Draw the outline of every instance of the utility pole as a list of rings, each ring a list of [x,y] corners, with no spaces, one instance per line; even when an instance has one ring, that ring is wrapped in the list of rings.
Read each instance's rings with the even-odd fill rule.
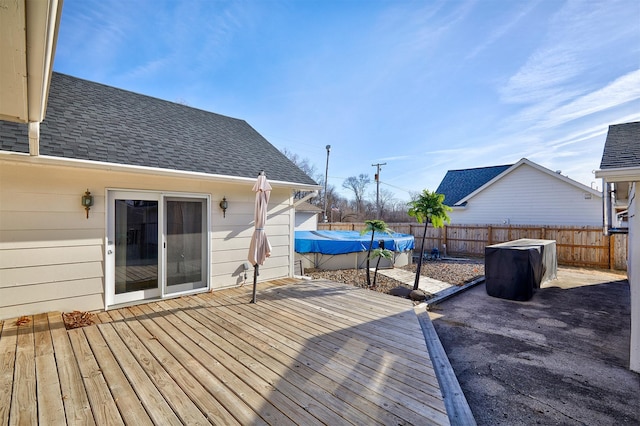
[[[386,165],[386,163],[379,163],[375,164],[372,164],[373,167],[377,167],[377,171],[375,175],[376,187],[377,185],[376,194],[376,219],[380,219],[380,208],[379,197],[380,175],[380,167],[384,165]]]
[[[324,202],[323,221],[325,224],[328,220],[327,215],[327,188],[328,172],[329,158],[331,147],[331,145],[326,145],[327,156],[326,159],[325,180],[324,185]]]

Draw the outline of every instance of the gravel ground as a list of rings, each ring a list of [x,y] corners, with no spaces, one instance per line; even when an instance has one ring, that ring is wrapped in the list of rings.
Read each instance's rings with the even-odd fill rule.
[[[460,259],[458,260],[445,260],[423,261],[421,269],[421,275],[456,285],[461,285],[476,278],[484,275],[484,259]],[[367,288],[367,281],[364,269],[328,270],[307,269],[304,274],[315,279],[325,279],[333,281],[352,285],[364,288]],[[386,277],[378,273],[376,281],[376,285],[371,287],[371,290],[388,293],[393,289],[400,286],[407,287],[404,283]],[[415,273],[418,264],[412,264],[401,268]],[[370,277],[373,283],[373,272]]]

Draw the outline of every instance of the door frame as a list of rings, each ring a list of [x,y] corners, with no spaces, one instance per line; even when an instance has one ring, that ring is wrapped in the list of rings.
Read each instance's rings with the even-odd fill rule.
[[[203,292],[210,290],[211,262],[211,195],[207,193],[177,192],[112,188],[105,188],[105,226],[104,275],[105,279],[104,292],[105,310],[129,303],[143,303],[147,301]],[[140,199],[158,202],[158,289],[146,290],[131,292],[120,295],[115,295],[115,243],[114,238],[115,214],[115,199]],[[165,210],[167,199],[203,200],[205,207],[205,213],[203,219],[203,232],[205,256],[204,286],[200,288],[173,292],[168,292],[166,282],[166,236],[167,230]]]

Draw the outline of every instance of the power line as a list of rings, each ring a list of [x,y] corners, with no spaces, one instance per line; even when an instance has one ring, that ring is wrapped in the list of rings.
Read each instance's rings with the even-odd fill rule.
[[[383,185],[385,185],[402,191],[407,193],[411,195],[414,192],[418,192],[416,191],[408,190],[408,189],[400,187],[384,182],[379,182]]]

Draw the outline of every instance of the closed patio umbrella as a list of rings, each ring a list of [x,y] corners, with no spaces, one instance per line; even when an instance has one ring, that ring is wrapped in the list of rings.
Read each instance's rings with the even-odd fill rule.
[[[263,264],[266,258],[270,256],[271,251],[271,247],[264,229],[267,218],[267,208],[272,188],[268,182],[264,172],[265,171],[261,171],[253,188],[256,193],[255,204],[255,213],[254,215],[255,227],[250,244],[248,259],[254,266],[253,295],[251,303],[256,303],[256,290],[259,265]]]

